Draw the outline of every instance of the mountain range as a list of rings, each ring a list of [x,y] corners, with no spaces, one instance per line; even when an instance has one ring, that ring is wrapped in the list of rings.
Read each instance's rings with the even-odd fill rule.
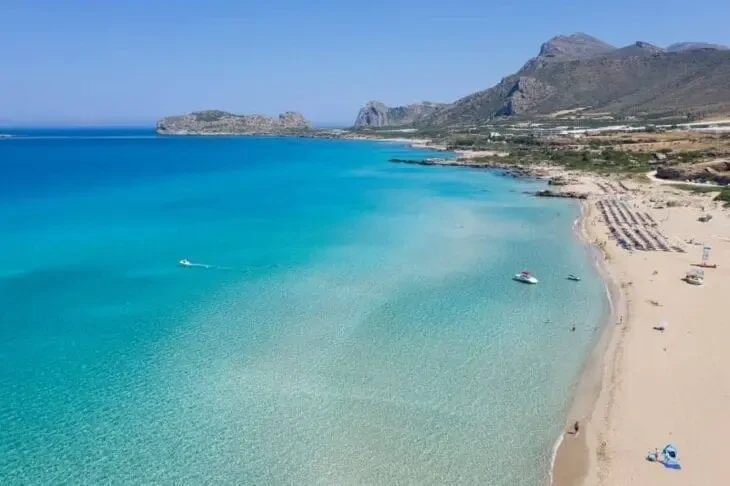
[[[556,36],[541,45],[537,56],[527,61],[519,71],[505,77],[495,85],[447,104],[429,103],[392,108],[378,102],[370,102],[360,110],[355,122],[355,128],[416,125],[433,126],[474,125],[503,117],[534,117],[569,110],[579,111],[583,114],[606,114],[619,117],[632,116],[648,118],[695,116],[730,112],[730,50],[725,46],[696,42],[680,42],[664,48],[640,41],[620,49],[585,33]]]

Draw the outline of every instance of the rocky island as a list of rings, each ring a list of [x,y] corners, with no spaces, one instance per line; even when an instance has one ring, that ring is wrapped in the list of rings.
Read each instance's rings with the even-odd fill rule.
[[[166,117],[157,122],[156,131],[162,135],[247,135],[270,134],[298,134],[311,130],[311,125],[300,112],[285,112],[276,117],[270,117],[256,114],[252,115],[240,115],[218,110],[196,111],[186,115]]]

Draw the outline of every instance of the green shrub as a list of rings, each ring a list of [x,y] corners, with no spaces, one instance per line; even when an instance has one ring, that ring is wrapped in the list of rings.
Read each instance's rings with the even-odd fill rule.
[[[730,187],[726,187],[722,189],[722,190],[715,198],[716,201],[719,201],[724,202],[724,206],[726,207],[730,206]]]

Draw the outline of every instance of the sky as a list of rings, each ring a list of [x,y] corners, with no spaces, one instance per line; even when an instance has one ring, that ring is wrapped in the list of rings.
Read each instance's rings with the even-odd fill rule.
[[[556,35],[583,31],[620,47],[641,40],[664,46],[677,41],[703,41],[730,45],[730,0],[707,0],[694,4],[685,0],[634,0],[549,2],[530,0],[515,2],[483,0],[333,0],[44,0],[0,0],[0,125],[35,125],[151,124],[163,116],[205,109],[274,115],[287,110],[300,111],[317,125],[351,125],[361,105],[372,99],[396,106],[424,100],[448,102],[492,85],[519,68],[538,51],[541,43]]]

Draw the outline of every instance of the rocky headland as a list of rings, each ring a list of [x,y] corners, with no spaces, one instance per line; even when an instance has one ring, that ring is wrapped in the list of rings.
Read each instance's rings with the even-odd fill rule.
[[[377,128],[409,125],[416,124],[421,120],[445,105],[426,101],[405,106],[390,107],[378,101],[370,101],[362,108],[359,111],[354,124],[354,128]]]

